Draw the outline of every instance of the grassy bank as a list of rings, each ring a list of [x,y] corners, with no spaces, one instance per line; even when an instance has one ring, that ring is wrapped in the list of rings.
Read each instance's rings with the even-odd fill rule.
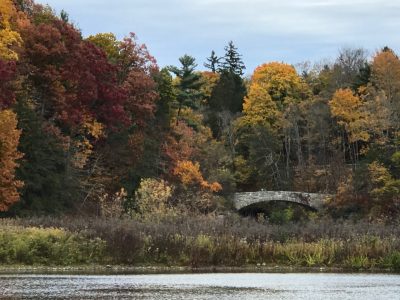
[[[400,270],[400,229],[395,225],[370,224],[366,222],[335,222],[331,220],[321,220],[300,224],[274,225],[262,224],[250,219],[234,217],[209,217],[186,217],[165,219],[156,222],[110,219],[24,219],[16,220],[4,219],[0,221],[0,265],[57,266],[90,265],[157,266],[182,266],[191,268],[214,267],[277,266],[286,267],[309,268],[323,267],[328,268],[342,268],[350,270],[385,269],[396,271]]]

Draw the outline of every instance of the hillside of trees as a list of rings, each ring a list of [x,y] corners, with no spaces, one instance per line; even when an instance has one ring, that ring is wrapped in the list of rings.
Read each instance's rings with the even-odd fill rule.
[[[0,0],[0,211],[2,216],[20,216],[74,214],[110,217],[137,216],[148,218],[184,212],[202,214],[230,209],[230,197],[235,191],[282,190],[329,193],[335,195],[326,210],[335,217],[357,216],[375,219],[393,219],[400,213],[400,59],[392,49],[386,46],[369,57],[364,49],[342,49],[332,63],[292,65],[281,62],[261,62],[250,77],[245,77],[245,67],[240,53],[233,42],[211,54],[200,63],[187,53],[179,58],[177,65],[160,68],[155,59],[133,33],[119,41],[113,33],[101,33],[85,38],[63,10],[58,16],[50,7],[36,4],[31,0]]]

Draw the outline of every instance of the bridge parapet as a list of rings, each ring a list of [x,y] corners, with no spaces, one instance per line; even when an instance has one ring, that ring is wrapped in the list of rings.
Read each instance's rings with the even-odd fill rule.
[[[313,209],[317,210],[321,209],[327,200],[332,196],[328,194],[310,193],[297,192],[287,191],[259,191],[255,192],[249,192],[235,193],[234,198],[234,205],[237,210],[241,209],[252,204],[264,202],[278,201],[291,202],[296,203],[313,208]]]

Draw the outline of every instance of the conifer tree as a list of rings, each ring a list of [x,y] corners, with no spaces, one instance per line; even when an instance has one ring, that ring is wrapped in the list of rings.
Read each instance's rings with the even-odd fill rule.
[[[202,93],[200,89],[202,85],[201,79],[201,75],[193,70],[198,66],[195,62],[195,58],[185,54],[185,55],[179,58],[181,65],[181,69],[174,66],[169,67],[169,70],[176,75],[179,80],[177,87],[178,116],[179,118],[181,109],[185,106],[193,108],[198,108],[198,100],[202,97]]]
[[[234,74],[241,76],[245,73],[242,71],[246,69],[246,68],[242,60],[242,55],[238,54],[237,48],[233,43],[233,41],[230,41],[228,45],[224,48],[225,52],[225,55],[222,62],[219,67],[219,71],[226,70]]]
[[[210,57],[207,58],[207,62],[205,64],[204,62],[204,67],[208,68],[209,69],[214,73],[216,73],[217,69],[219,63],[221,58],[220,58],[216,55],[214,50],[212,50]]]

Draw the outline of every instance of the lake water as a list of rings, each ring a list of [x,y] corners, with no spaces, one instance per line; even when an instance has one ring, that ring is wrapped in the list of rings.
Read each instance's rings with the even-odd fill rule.
[[[231,274],[214,273],[210,274],[176,274],[154,275],[44,275],[0,275],[0,299],[164,299],[270,299],[360,299],[365,300],[374,299],[400,299],[400,275],[374,274],[319,274],[309,273],[305,274],[253,273],[237,273]]]

